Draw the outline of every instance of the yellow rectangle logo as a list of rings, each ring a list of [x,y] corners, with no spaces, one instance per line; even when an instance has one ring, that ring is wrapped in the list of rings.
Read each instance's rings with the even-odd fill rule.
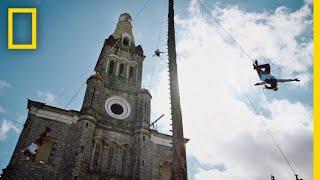
[[[8,8],[8,49],[36,49],[37,47],[37,9],[35,8]],[[13,41],[13,20],[14,22],[13,15],[15,13],[31,13],[32,19],[32,39],[31,44],[14,44]]]

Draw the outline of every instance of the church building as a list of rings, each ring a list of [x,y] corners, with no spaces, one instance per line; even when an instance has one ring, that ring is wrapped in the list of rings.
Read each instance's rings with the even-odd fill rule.
[[[142,47],[136,44],[132,30],[132,19],[129,14],[125,13],[120,15],[115,31],[105,41],[95,68],[95,74],[87,78],[87,85],[81,110],[67,110],[47,105],[43,103],[29,100],[27,104],[28,115],[22,131],[8,166],[3,170],[2,179],[85,180],[113,179],[118,180],[171,180],[173,154],[172,141],[172,136],[160,133],[150,127],[151,95],[148,90],[141,87],[144,56]],[[50,132],[42,140],[42,144],[37,150],[35,155],[31,158],[27,158],[23,152],[28,146],[36,141],[46,128],[50,128]]]

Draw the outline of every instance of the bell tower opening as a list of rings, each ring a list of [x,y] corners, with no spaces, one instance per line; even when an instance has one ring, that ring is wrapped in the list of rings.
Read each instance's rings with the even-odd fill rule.
[[[124,46],[129,46],[130,44],[130,38],[126,36],[125,38],[124,36],[122,42]]]
[[[111,61],[109,65],[108,74],[111,75],[113,74],[115,63],[114,61]]]

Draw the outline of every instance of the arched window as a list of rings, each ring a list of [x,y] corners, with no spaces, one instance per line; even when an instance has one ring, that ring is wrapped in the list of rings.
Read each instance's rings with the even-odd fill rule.
[[[124,37],[123,40],[123,45],[128,46],[130,45],[130,39],[128,37]]]
[[[126,170],[128,159],[128,154],[127,149],[123,149],[122,157],[121,168],[121,176],[126,176]]]
[[[96,147],[94,156],[92,168],[95,170],[97,170],[99,157],[101,149],[101,144],[96,144]]]
[[[108,175],[112,175],[116,173],[117,161],[117,144],[113,142],[110,145],[109,150],[107,164],[107,173]]]
[[[122,77],[124,76],[124,64],[120,64],[119,71],[119,76]]]
[[[115,64],[114,61],[111,61],[109,65],[108,72],[109,75],[112,75],[113,73]]]
[[[134,67],[131,66],[129,69],[129,80],[133,80],[134,78]]]

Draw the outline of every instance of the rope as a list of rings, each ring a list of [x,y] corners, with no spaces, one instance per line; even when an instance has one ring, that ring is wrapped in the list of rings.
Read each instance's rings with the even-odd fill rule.
[[[210,11],[202,4],[200,0],[196,0],[200,5],[208,14],[221,28],[229,37],[243,52],[253,63],[254,61],[254,60],[244,48],[236,41],[233,37],[226,29],[226,27],[225,29],[223,25],[222,27],[222,24],[217,21],[219,20],[216,20]]]
[[[253,63],[254,61],[254,60],[249,54],[233,37],[226,29],[223,25],[216,20],[212,14],[203,4],[200,0],[196,0],[199,4],[208,14],[221,28],[229,37],[243,52]],[[264,121],[261,121],[265,127],[273,142],[285,160],[287,164],[295,175],[296,175],[296,173],[293,167],[278,143],[271,131],[266,125]],[[243,94],[246,96],[250,103],[253,108],[254,106],[254,104],[253,103],[247,94],[246,95],[242,89]],[[260,115],[262,108],[261,109],[258,113]],[[241,87],[240,87],[241,89],[243,88]],[[270,104],[270,101],[269,102]]]
[[[75,93],[69,100],[63,109],[66,110],[73,101],[77,96],[80,92],[82,88],[83,88],[86,83],[86,81],[84,81],[81,85],[80,87]],[[109,51],[110,53],[113,50],[116,44],[119,40],[119,39],[115,41],[115,42]],[[57,119],[62,115],[60,114],[56,116],[55,119]],[[83,76],[87,74],[89,72],[85,72],[80,76]],[[104,59],[107,55],[107,52],[102,58]]]
[[[271,137],[278,150],[279,150],[285,160],[292,171],[295,176],[296,174],[296,173],[293,167],[290,162],[281,148],[279,144],[276,140],[272,133],[271,133],[270,129],[266,128],[267,130],[267,131]]]
[[[56,96],[56,100],[58,100],[62,98],[66,92],[66,90],[67,89],[63,88],[60,93]],[[89,73],[91,72],[85,72],[80,75],[81,78],[85,78],[83,77]],[[50,105],[52,104],[47,104]]]
[[[163,24],[164,16],[166,5],[167,0],[164,0],[164,4],[162,14],[160,26],[160,28],[157,44],[157,50],[159,48],[160,38],[161,37]]]
[[[144,4],[142,8],[137,12],[139,13],[136,13],[136,14],[132,20],[132,21],[136,20],[143,10],[145,9],[147,5],[151,0],[147,0]]]
[[[81,89],[83,88],[86,83],[85,81],[76,92],[70,99],[67,103],[65,107],[64,108],[64,109],[68,108],[68,107],[72,102],[76,96],[80,93]]]
[[[153,62],[151,75],[149,83],[149,87],[151,90],[151,87],[153,79],[154,72],[155,68],[155,63],[156,59],[155,57]]]
[[[271,138],[277,149],[278,149],[282,156],[285,160],[287,164],[290,168],[294,175],[296,175],[296,172],[290,162],[286,156],[284,152],[275,138],[271,131],[267,126],[263,120],[261,120],[261,122],[266,129]],[[241,90],[244,95],[245,95],[249,102],[252,107],[255,107],[253,102],[247,94],[243,91],[242,87],[240,87]],[[262,109],[261,107],[260,110],[256,113],[259,115],[261,115]],[[271,103],[267,98],[266,98],[269,103]]]
[[[264,121],[262,121],[273,141],[276,146],[280,152],[290,168],[291,168],[292,172],[296,175],[296,172],[293,167],[289,160],[286,156],[276,139],[273,134],[272,134],[270,129],[268,128],[267,127]],[[267,98],[265,99],[271,104],[270,100]],[[264,93],[265,95],[265,92]]]
[[[164,0],[164,4],[161,18],[160,28],[157,42],[157,49],[159,49],[160,40],[162,32],[163,23],[164,21],[164,17],[165,13],[166,5],[167,0]],[[149,83],[149,87],[151,90],[151,87],[153,79],[155,68],[155,61],[157,60],[155,57],[152,65],[152,70],[150,79]],[[162,60],[161,56],[160,57]]]

